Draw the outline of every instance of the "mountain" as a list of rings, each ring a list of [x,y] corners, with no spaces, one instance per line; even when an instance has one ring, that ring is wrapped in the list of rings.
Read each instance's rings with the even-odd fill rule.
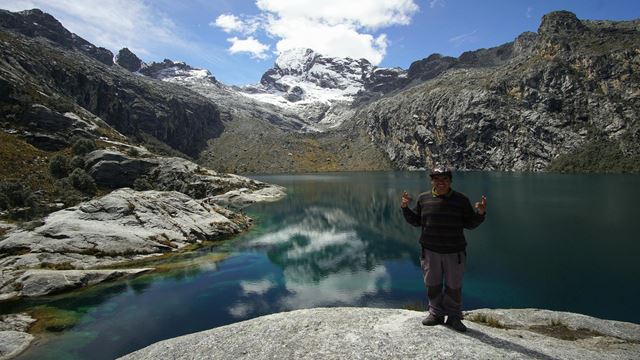
[[[5,121],[4,129],[9,128],[36,147],[51,151],[52,141],[57,143],[55,151],[70,145],[72,137],[81,133],[93,137],[108,136],[118,131],[136,142],[144,141],[174,153],[178,152],[195,157],[206,147],[206,141],[222,131],[219,111],[216,105],[196,93],[175,84],[156,81],[150,78],[134,74],[112,63],[113,56],[109,51],[109,63],[99,55],[100,50],[64,28],[53,17],[38,10],[32,10],[15,13],[0,11],[1,38],[0,51],[3,60],[0,64],[0,114]]]
[[[219,84],[215,78],[208,70],[202,69],[197,69],[190,66],[183,62],[174,62],[166,58],[162,63],[152,63],[139,68],[140,73],[162,81],[181,83],[196,83],[201,82],[215,84]]]
[[[132,72],[136,72],[147,66],[141,59],[127,48],[122,48],[119,52],[115,57],[115,63],[119,65]]]
[[[537,32],[525,32],[508,44],[466,52],[457,58],[434,54],[412,63],[409,69],[379,68],[362,59],[328,57],[309,49],[297,49],[282,53],[257,84],[241,87],[221,84],[209,71],[168,59],[147,65],[125,48],[118,53],[115,64],[99,54],[103,51],[63,28],[54,18],[36,9],[18,13],[0,12],[3,42],[0,46],[7,61],[0,64],[2,113],[8,125],[33,141],[61,147],[77,129],[46,131],[31,127],[30,116],[45,117],[38,106],[43,104],[58,119],[71,111],[85,121],[96,118],[134,141],[150,144],[165,152],[175,151],[190,156],[201,164],[225,171],[262,173],[352,170],[421,169],[440,162],[462,169],[537,171],[640,171],[638,81],[640,38],[639,21],[581,21],[572,13],[561,11],[545,15]],[[57,123],[41,119],[40,123]]]
[[[77,50],[109,66],[113,64],[113,54],[108,50],[101,47],[97,47],[78,36],[70,32],[65,28],[52,16],[37,9],[23,11],[14,13],[0,9],[0,28],[17,32],[33,38],[38,37],[50,40],[53,43],[64,48]]]
[[[492,66],[452,67],[439,75],[406,90],[359,108],[353,120],[367,129],[369,135],[388,155],[395,167],[416,169],[430,166],[436,162],[449,164],[459,169],[539,171],[546,170],[575,171],[639,171],[640,157],[640,101],[640,72],[640,21],[615,22],[607,21],[581,21],[572,13],[561,11],[545,15],[537,33],[523,33],[514,42],[501,46],[512,55],[506,62]]]
[[[266,71],[262,76],[259,84],[242,87],[241,93],[252,98],[298,112],[304,118],[311,122],[317,123],[321,129],[340,125],[342,118],[335,116],[330,116],[332,109],[341,106],[350,106],[357,98],[375,93],[382,93],[398,87],[406,78],[406,71],[398,68],[391,69],[374,67],[367,59],[359,59],[327,57],[315,52],[311,49],[293,49],[281,53],[277,59],[273,68]]]

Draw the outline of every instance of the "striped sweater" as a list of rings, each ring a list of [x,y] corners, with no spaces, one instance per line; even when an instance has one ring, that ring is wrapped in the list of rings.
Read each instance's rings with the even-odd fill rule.
[[[484,221],[486,215],[480,215],[473,209],[469,200],[464,194],[451,190],[448,194],[436,196],[429,192],[425,192],[419,195],[416,206],[413,210],[408,207],[402,209],[406,221],[412,225],[423,228],[419,242],[423,248],[439,253],[455,253],[465,250],[467,244],[464,236],[463,229],[474,229]]]

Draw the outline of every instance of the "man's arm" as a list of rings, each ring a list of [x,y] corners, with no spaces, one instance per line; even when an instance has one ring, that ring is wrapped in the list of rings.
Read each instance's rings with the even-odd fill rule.
[[[483,196],[481,202],[476,203],[476,207],[477,211],[473,209],[468,199],[466,199],[466,203],[463,210],[463,224],[464,228],[469,229],[473,229],[477,227],[485,220],[486,212],[486,197]]]
[[[421,208],[419,199],[418,199],[415,207],[412,211],[408,206],[401,206],[402,211],[405,219],[408,223],[414,226],[419,227],[421,226]]]

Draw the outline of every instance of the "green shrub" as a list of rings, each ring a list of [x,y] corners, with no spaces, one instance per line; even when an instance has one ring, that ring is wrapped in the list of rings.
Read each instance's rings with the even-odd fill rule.
[[[56,155],[49,161],[49,171],[51,175],[55,178],[60,179],[68,176],[70,170],[69,167],[69,161],[67,157],[62,155]]]
[[[69,178],[64,178],[59,180],[55,184],[57,188],[56,191],[56,195],[60,201],[64,203],[66,207],[75,205],[79,203],[84,199],[82,193],[75,189],[72,184]]]
[[[3,194],[0,193],[0,211],[9,209],[9,200],[7,196]]]
[[[127,150],[127,153],[129,156],[136,157],[140,155],[140,153],[138,149],[134,147],[132,147]]]
[[[69,179],[73,187],[88,195],[93,195],[96,193],[97,189],[94,179],[89,175],[82,169],[77,168],[70,174]]]
[[[84,155],[96,149],[96,145],[94,140],[83,138],[79,138],[73,142],[72,149],[74,154],[77,155]]]
[[[612,173],[636,173],[640,172],[640,156],[625,154],[622,149],[621,143],[617,141],[608,139],[603,136],[598,136],[586,142],[581,146],[570,153],[560,155],[551,162],[546,170],[552,172],[568,172],[572,173],[579,172]]]
[[[38,213],[39,207],[39,203],[37,195],[32,192],[30,188],[25,186],[21,183],[16,181],[0,181],[0,210],[9,210],[9,217],[15,219],[29,219]]]
[[[16,207],[22,207],[31,205],[33,203],[34,199],[31,189],[25,186],[21,183],[16,181],[0,181],[0,192],[6,200],[5,200],[7,208]]]
[[[136,179],[133,184],[133,188],[138,191],[152,190],[154,188],[153,187],[146,177],[141,177],[137,179]]]
[[[69,164],[70,169],[72,170],[77,168],[82,169],[84,169],[85,164],[84,157],[79,155],[75,155],[71,160]]]

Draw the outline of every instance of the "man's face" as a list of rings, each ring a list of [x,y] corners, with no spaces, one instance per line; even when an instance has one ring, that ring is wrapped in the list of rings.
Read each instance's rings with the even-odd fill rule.
[[[436,192],[440,195],[446,194],[449,192],[451,183],[451,179],[447,176],[441,175],[436,175],[431,178],[431,180],[432,186],[435,188]]]

